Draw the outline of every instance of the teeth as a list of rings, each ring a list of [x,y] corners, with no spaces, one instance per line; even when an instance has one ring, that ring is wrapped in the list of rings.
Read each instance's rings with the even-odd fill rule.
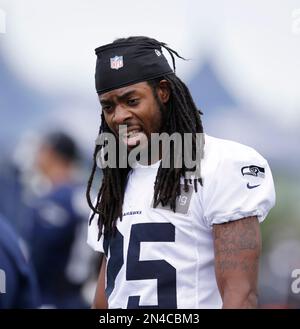
[[[132,129],[134,130],[127,131],[125,130],[124,132],[124,130],[120,132],[119,133],[122,138],[132,138],[134,137],[141,132],[141,129]]]
[[[127,134],[125,136],[128,138],[134,137],[140,132],[138,130],[135,130],[131,131]]]

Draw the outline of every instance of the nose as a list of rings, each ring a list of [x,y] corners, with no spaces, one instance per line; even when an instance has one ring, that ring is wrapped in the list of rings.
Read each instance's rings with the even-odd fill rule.
[[[131,118],[131,113],[126,109],[127,108],[120,105],[117,105],[114,111],[112,119],[113,124],[117,126],[124,124],[126,124],[127,120]]]

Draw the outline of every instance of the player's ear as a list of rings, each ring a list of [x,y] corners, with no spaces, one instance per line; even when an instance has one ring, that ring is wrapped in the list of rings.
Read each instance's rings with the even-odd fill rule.
[[[157,93],[162,103],[165,104],[167,103],[170,97],[170,85],[168,81],[164,79],[159,82],[157,90]]]

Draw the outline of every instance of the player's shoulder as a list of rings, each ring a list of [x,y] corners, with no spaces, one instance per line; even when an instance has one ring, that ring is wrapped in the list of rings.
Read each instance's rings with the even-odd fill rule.
[[[240,172],[243,168],[249,166],[266,167],[267,163],[266,159],[253,148],[249,146],[233,141],[214,137],[213,137],[205,134],[204,155],[201,166],[202,176],[209,181],[217,179],[225,174],[230,175],[235,172]]]
[[[211,159],[216,162],[226,161],[241,161],[251,159],[256,159],[265,160],[262,155],[253,148],[235,141],[224,139],[218,138],[205,134],[204,159],[207,160]]]

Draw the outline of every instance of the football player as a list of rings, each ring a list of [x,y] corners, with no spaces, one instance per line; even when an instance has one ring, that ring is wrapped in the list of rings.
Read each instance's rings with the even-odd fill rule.
[[[137,161],[135,165],[120,166],[121,156],[116,157],[117,165],[103,167],[103,179],[95,203],[91,202],[90,193],[100,153],[105,150],[105,143],[96,145],[93,169],[88,185],[87,196],[92,212],[89,223],[88,242],[94,249],[104,254],[93,307],[100,308],[257,308],[257,291],[258,265],[261,247],[260,224],[276,201],[271,171],[266,160],[253,149],[235,142],[216,138],[204,134],[200,114],[186,85],[175,75],[175,56],[181,57],[164,43],[147,37],[131,37],[120,39],[96,49],[97,59],[95,81],[100,103],[102,107],[100,135],[111,133],[122,143],[116,143],[116,153],[125,144],[129,155],[136,148],[150,147],[149,141],[154,133],[170,135],[174,133],[195,135],[202,134],[204,141],[200,175],[187,176],[189,169],[183,164],[179,169],[175,164],[176,153],[170,153],[170,164],[167,169],[162,165],[165,156],[160,147],[156,157],[145,164]],[[200,147],[193,138],[190,146],[193,159]],[[162,53],[162,48],[170,53],[173,63],[173,70]]]

